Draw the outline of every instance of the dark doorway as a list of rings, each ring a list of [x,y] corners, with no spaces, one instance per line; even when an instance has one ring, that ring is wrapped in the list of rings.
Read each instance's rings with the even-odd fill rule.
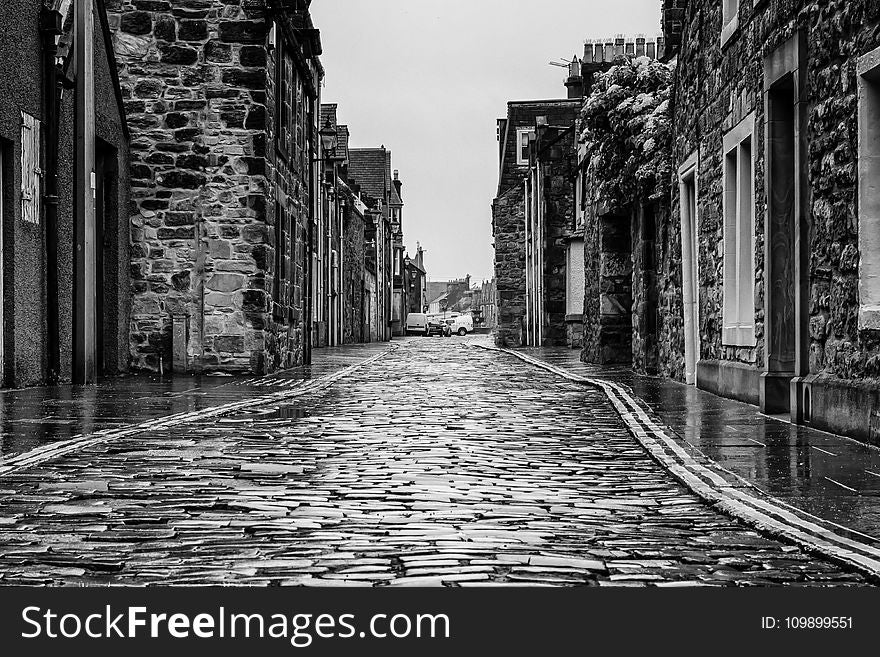
[[[657,221],[654,205],[643,205],[635,214],[634,231],[635,243],[639,245],[639,250],[635,255],[638,259],[638,267],[634,274],[637,278],[638,292],[638,303],[634,319],[638,330],[638,338],[642,347],[633,349],[633,355],[642,362],[634,362],[637,371],[653,375],[659,371],[658,362],[659,358],[657,341],[659,298],[657,279]]]
[[[766,233],[767,243],[765,248],[767,287],[767,312],[766,325],[767,371],[762,405],[765,412],[776,413],[786,412],[790,409],[789,384],[795,373],[796,359],[796,262],[795,254],[796,222],[797,166],[795,88],[793,75],[787,75],[768,91],[767,154],[768,158],[767,181],[768,212]]]
[[[633,272],[631,219],[629,215],[616,215],[610,214],[599,218],[600,242],[600,341],[599,364],[632,364],[632,348],[633,326],[632,318],[633,296]]]

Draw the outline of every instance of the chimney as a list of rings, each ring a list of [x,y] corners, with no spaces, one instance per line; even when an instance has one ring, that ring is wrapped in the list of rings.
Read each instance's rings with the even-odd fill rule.
[[[402,199],[402,183],[399,178],[399,170],[394,170],[393,175],[393,183],[396,189],[398,196]]]
[[[565,83],[568,93],[567,97],[570,99],[584,98],[584,80],[582,72],[582,64],[575,54],[572,59],[569,69],[569,76]]]
[[[662,24],[663,36],[662,41],[658,38],[658,57],[665,61],[670,60],[677,55],[682,43],[688,0],[663,0],[662,9]]]

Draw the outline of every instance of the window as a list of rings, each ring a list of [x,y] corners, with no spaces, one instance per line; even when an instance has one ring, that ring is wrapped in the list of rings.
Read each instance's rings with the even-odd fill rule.
[[[722,0],[723,7],[722,16],[722,33],[721,40],[723,45],[730,39],[737,30],[739,26],[739,8],[740,0]]]
[[[569,316],[581,316],[584,312],[585,284],[585,270],[584,241],[580,239],[570,241],[568,246],[567,263],[566,313]]]
[[[724,192],[723,203],[724,221],[723,244],[724,249],[723,278],[724,305],[723,314],[723,341],[724,345],[751,347],[755,345],[754,319],[755,315],[755,256],[753,148],[754,115],[751,115],[724,137]]]
[[[690,385],[696,383],[696,369],[700,356],[699,287],[699,244],[698,240],[699,228],[698,213],[699,187],[698,183],[699,153],[693,153],[679,169],[679,191],[681,227],[683,311],[685,342],[685,373],[686,383]]]
[[[293,108],[293,129],[295,140],[295,154],[297,161],[304,172],[307,166],[305,160],[307,114],[304,99],[304,89],[303,82],[300,76],[294,74],[295,80],[295,100]]]
[[[294,138],[296,110],[295,97],[295,72],[293,58],[288,46],[283,45],[279,51],[277,84],[278,122],[276,133],[276,144],[278,149],[286,158],[292,154],[292,143]]]
[[[859,59],[858,66],[859,131],[858,136],[858,204],[860,264],[859,269],[859,293],[860,299],[859,330],[880,330],[880,47]]]
[[[535,130],[528,128],[521,128],[517,130],[517,165],[529,165],[529,145]]]

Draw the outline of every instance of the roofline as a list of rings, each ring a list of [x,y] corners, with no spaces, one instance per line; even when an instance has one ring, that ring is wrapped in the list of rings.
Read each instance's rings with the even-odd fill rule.
[[[568,103],[581,104],[584,102],[584,98],[566,99],[558,98],[560,99],[531,100],[508,101],[508,106],[515,105],[532,104]]]
[[[113,35],[110,29],[105,2],[105,0],[96,0],[99,8],[99,17],[101,24],[105,49],[109,62],[109,67],[120,116],[123,133],[127,141],[130,141],[130,132],[118,72],[118,68],[113,41]]]

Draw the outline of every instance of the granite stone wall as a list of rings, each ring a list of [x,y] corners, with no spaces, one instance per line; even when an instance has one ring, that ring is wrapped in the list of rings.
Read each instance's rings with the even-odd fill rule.
[[[498,315],[496,328],[493,334],[497,345],[505,347],[517,347],[523,344],[523,322],[526,306],[525,292],[526,288],[525,279],[526,266],[524,245],[525,237],[524,193],[522,184],[511,188],[493,202],[493,219],[495,246],[495,273],[497,288]]]
[[[365,224],[362,211],[356,208],[356,197],[349,192],[345,192],[346,203],[343,216],[343,227],[342,248],[343,258],[342,281],[342,292],[343,296],[342,311],[343,344],[354,344],[363,342],[369,338],[369,326],[364,326],[365,267]]]
[[[741,0],[737,28],[722,46],[721,2],[690,2],[686,12],[685,29],[676,80],[675,123],[675,158],[678,165],[699,149],[699,298],[702,359],[735,361],[763,367],[765,343],[764,326],[765,263],[764,222],[766,210],[764,131],[764,59],[801,30],[806,34],[806,178],[808,186],[809,256],[809,373],[854,379],[880,376],[880,336],[858,330],[858,216],[856,204],[858,146],[856,60],[880,45],[880,4],[873,0],[777,0],[763,1]],[[755,308],[756,348],[731,348],[722,344],[723,275],[722,136],[753,111],[755,115]],[[680,269],[679,200],[674,193],[672,216],[666,227],[669,237],[663,268],[672,273],[661,295],[671,321],[665,335],[678,342],[676,299],[681,293],[674,273]],[[661,356],[665,371],[680,377],[677,350]]]
[[[268,22],[262,4],[241,0],[108,0],[129,124],[132,131],[132,288],[131,357],[135,368],[156,370],[161,359],[170,366],[172,317],[178,315],[189,316],[188,358],[195,369],[263,372],[302,360],[302,299],[304,223],[309,207],[309,190],[301,163],[281,161],[269,146],[273,141],[275,53],[267,57]]]
[[[556,142],[562,156],[541,166],[545,233],[544,284],[544,345],[549,346],[564,346],[570,344],[566,322],[567,298],[567,266],[568,238],[572,236],[575,222],[575,171],[573,130]]]

